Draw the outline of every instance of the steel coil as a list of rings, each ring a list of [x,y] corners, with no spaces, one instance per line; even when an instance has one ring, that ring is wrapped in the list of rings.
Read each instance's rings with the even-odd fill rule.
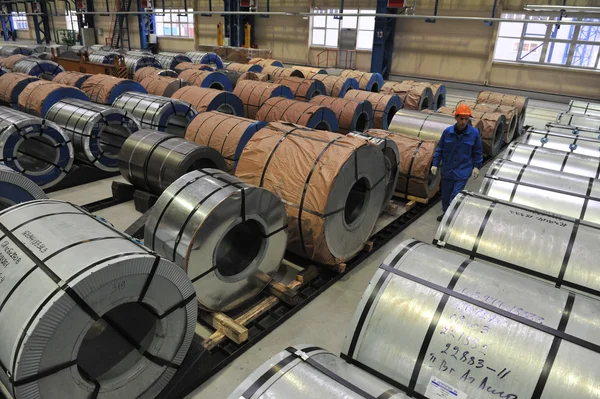
[[[237,96],[242,100],[245,110],[244,115],[251,119],[255,119],[258,111],[267,100],[274,97],[283,97],[289,99],[293,99],[294,97],[292,92],[288,87],[271,83],[258,81],[244,80],[237,85],[233,92]]]
[[[570,100],[569,105],[567,112],[573,114],[588,115],[594,117],[600,117],[600,103],[594,103],[575,100]]]
[[[386,81],[382,87],[380,92],[384,94],[392,95],[396,94],[401,98],[404,109],[408,109],[420,111],[424,109],[430,109],[433,102],[433,93],[431,87],[421,85],[415,86],[411,84],[403,83],[400,82]]]
[[[187,102],[146,94],[131,92],[125,92],[118,97],[114,102],[112,106],[129,112],[140,121],[142,128],[151,129],[173,134],[182,137],[185,135],[185,130],[193,118],[197,115],[197,111]]]
[[[284,78],[278,78],[273,80],[273,83],[288,86],[294,95],[294,98],[299,101],[310,101],[315,96],[326,94],[326,89],[324,85],[321,81],[317,80],[292,77],[288,77]]]
[[[520,134],[517,130],[518,126],[518,110],[516,107],[494,104],[481,103],[467,102],[463,100],[458,102],[458,104],[465,103],[470,107],[472,111],[487,112],[497,112],[503,114],[506,118],[506,128],[504,136],[504,142],[509,143],[517,136]]]
[[[29,57],[24,55],[18,54],[10,56],[9,56],[5,58],[0,58],[0,66],[9,70],[13,70],[12,69],[16,63],[17,62],[21,60],[28,59]]]
[[[173,70],[167,70],[161,69],[154,67],[145,67],[138,70],[134,75],[132,79],[133,80],[139,83],[140,82],[147,77],[152,76],[177,77],[178,77],[178,73]]]
[[[42,188],[26,177],[1,163],[0,164],[0,211],[19,203],[40,199],[46,199],[47,197]]]
[[[421,89],[418,87],[424,87],[429,88],[432,94],[432,100],[430,104],[429,108],[435,111],[442,107],[446,106],[446,94],[447,90],[445,85],[440,83],[433,83],[421,81],[405,80],[401,82],[404,84],[413,85],[411,90],[418,93]]]
[[[590,138],[593,139],[600,140],[600,129],[596,129],[591,127],[583,127],[579,126],[565,125],[558,123],[550,122],[546,124],[545,129],[536,129],[539,130],[545,130],[552,133],[564,134]],[[530,128],[531,131],[534,128]]]
[[[414,137],[377,129],[370,129],[365,132],[366,134],[377,137],[389,138],[395,142],[399,152],[399,175],[395,191],[408,195],[420,198],[431,198],[438,192],[441,178],[441,173],[431,174],[432,161],[436,146],[436,141],[424,140]]]
[[[554,133],[549,130],[541,130],[530,128],[525,134],[517,139],[520,143],[568,152],[572,152],[581,155],[590,156],[600,158],[600,138],[595,139],[587,137],[580,137],[579,135]]]
[[[152,67],[161,68],[161,65],[156,58],[152,55],[133,55],[125,54],[124,57],[125,64],[130,77],[133,77],[136,71],[144,67]]]
[[[322,95],[318,95],[311,99],[309,103],[323,106],[331,109],[334,113],[339,126],[339,132],[345,134],[352,132],[363,132],[373,127],[373,109],[370,101],[364,101],[360,102],[356,101]]]
[[[231,62],[229,63],[224,65],[224,69],[236,72],[240,72],[243,73],[248,72],[261,73],[263,69],[261,65],[255,64],[243,64]]]
[[[215,89],[229,91],[233,91],[233,86],[227,76],[220,72],[202,71],[200,70],[188,69],[183,71],[179,74],[179,78],[187,81],[191,84],[199,87]]]
[[[179,53],[167,52],[161,52],[155,57],[161,65],[163,69],[174,70],[177,65],[182,62],[191,62],[190,58],[184,54]]]
[[[600,130],[600,116],[597,116],[567,113],[558,113],[556,120],[557,123],[565,125],[569,125],[577,127],[582,127],[591,128],[595,130]]]
[[[349,90],[359,90],[359,85],[357,80],[353,78],[345,78],[337,76],[327,75],[322,74],[312,75],[311,79],[318,80],[322,82],[325,85],[326,91],[324,94],[334,97],[338,97],[343,98]]]
[[[304,76],[301,71],[291,68],[287,68],[272,66],[264,66],[261,73],[269,75],[269,80],[275,80],[281,78],[291,77],[304,78]]]
[[[377,93],[361,90],[349,90],[343,99],[355,101],[367,101],[371,102],[373,110],[373,127],[379,129],[388,130],[396,112],[402,108],[402,99],[397,95],[390,95]]]
[[[179,74],[184,71],[187,70],[196,70],[212,72],[216,70],[210,65],[206,64],[197,64],[190,62],[181,62],[174,67],[174,70]]]
[[[79,161],[109,172],[119,172],[118,160],[119,152],[127,138],[133,133],[140,129],[139,121],[125,111],[107,106],[74,99],[66,99],[58,102],[48,111],[46,118],[61,127],[70,138],[74,148],[75,156]]]
[[[169,134],[144,129],[130,135],[125,142],[119,154],[119,168],[122,176],[138,189],[160,195],[167,187],[186,173],[204,168],[226,169],[226,165],[221,155],[212,148],[206,147]]]
[[[302,72],[304,76],[304,78],[311,79],[315,75],[320,74],[324,75],[328,74],[327,70],[320,68],[305,66],[292,66],[292,68],[298,70]]]
[[[189,57],[192,62],[198,64],[206,64],[215,66],[218,69],[223,69],[223,62],[220,56],[214,53],[210,52],[205,52],[191,51],[184,54]]]
[[[257,58],[253,58],[248,61],[248,64],[254,65],[258,65],[262,67],[273,66],[283,68],[285,67],[283,63],[281,61],[277,60],[269,59]]]
[[[190,83],[184,80],[176,78],[156,76],[149,76],[142,80],[140,83],[146,90],[149,94],[158,96],[167,97],[171,97],[177,91],[183,87],[190,86]]]
[[[74,45],[68,47],[68,50],[71,50],[79,54],[87,53],[89,50],[87,46],[81,45]]]
[[[129,49],[131,50],[121,49],[127,53],[125,54],[133,55],[150,56],[154,56],[152,52],[153,51],[151,51],[147,49]]]
[[[144,231],[145,242],[160,255],[173,261],[184,269],[195,287],[199,306],[206,310],[215,312],[231,310],[256,295],[267,286],[278,270],[284,255],[287,236],[287,216],[282,201],[269,191],[247,184],[224,172],[214,169],[204,169],[191,172],[181,177],[165,190],[151,210]],[[197,204],[190,209],[190,204]]]
[[[13,68],[13,72],[22,73],[48,80],[52,80],[58,74],[65,71],[63,67],[53,61],[43,60],[39,60],[30,58],[28,59],[24,59],[16,62]]]
[[[85,101],[89,101],[88,97],[83,91],[71,86],[63,85],[44,80],[40,80],[27,85],[18,97],[19,110],[30,114],[36,116],[44,118],[51,107],[61,100],[69,98]]]
[[[600,233],[600,226],[595,224],[480,195],[466,192],[457,195],[445,215],[436,233],[434,244],[550,282],[556,286],[600,298],[600,282],[594,262],[600,254],[597,238]]]
[[[39,78],[24,74],[16,73],[7,73],[0,76],[0,104],[16,109],[19,108],[18,100],[25,87],[31,83],[39,80]]]
[[[29,56],[33,53],[33,49],[24,46],[8,45],[0,45],[0,56],[4,57],[8,57],[14,55],[25,55]]]
[[[598,398],[595,391],[598,369],[592,365],[600,360],[598,343],[600,302],[557,289],[551,285],[410,239],[393,250],[374,275],[354,315],[342,352],[342,358],[406,389],[411,396],[423,397],[500,398]],[[455,395],[441,396],[453,390]]]
[[[181,269],[74,205],[56,200],[39,200],[14,206],[0,213],[0,227],[5,235],[1,257],[8,277],[0,289],[0,295],[3,299],[0,316],[0,332],[2,347],[0,358],[6,372],[0,373],[0,379],[16,398],[87,398],[98,395],[130,398],[155,397],[171,379],[183,361],[194,335],[197,313],[194,288]]]
[[[111,46],[97,44],[89,46],[89,50],[93,52],[102,51],[110,51],[114,50]]]
[[[244,72],[245,73],[224,69],[219,71],[217,71],[223,74],[227,77],[231,84],[232,90],[233,90],[239,81],[243,80],[248,79],[249,76],[253,76],[249,79],[255,80],[259,80],[258,79],[254,73],[250,73]],[[256,77],[256,79],[252,79],[252,77]]]
[[[372,129],[369,134],[365,133],[355,132],[349,133],[350,136],[364,140],[369,144],[377,147],[382,153],[384,157],[386,170],[385,177],[385,194],[382,206],[380,212],[381,213],[388,207],[389,202],[392,198],[396,188],[399,176],[400,156],[398,146],[389,134],[381,133],[377,129]]]
[[[118,52],[112,51],[96,51],[88,55],[88,58],[90,62],[101,64],[115,64],[116,59],[122,55]]]
[[[240,117],[228,115],[221,112],[210,111],[208,112],[202,112],[191,122],[186,131],[186,139],[215,149],[222,155],[227,165],[226,171],[230,173],[234,172],[238,161],[244,148],[247,143],[257,131],[266,126],[266,122],[252,120]]]
[[[507,95],[502,93],[483,91],[478,94],[476,102],[478,103],[495,104],[514,107],[518,109],[518,116],[517,114],[518,122],[516,131],[520,136],[523,132],[523,128],[525,121],[526,114],[529,98],[524,96]]]
[[[93,102],[101,104],[112,105],[118,97],[127,92],[131,93],[135,92],[144,94],[147,93],[145,88],[140,84],[131,80],[118,78],[106,75],[96,74],[85,81],[81,88],[91,100]]]
[[[287,99],[279,97],[274,97],[265,101],[255,116],[257,120],[269,122],[275,122],[279,121],[293,123],[313,129],[335,132],[339,132],[339,124],[335,113],[328,107],[306,102]]]
[[[600,158],[587,156],[569,152],[562,151],[515,142],[510,144],[504,153],[502,158],[509,161],[556,171],[574,174],[585,177],[592,177],[596,179],[600,178]]]
[[[491,197],[541,209],[551,212],[596,223],[600,223],[600,180],[563,172],[561,173],[538,167],[520,164],[504,160],[496,160],[487,172],[480,189],[480,193]]]
[[[172,98],[184,101],[188,103],[199,113],[211,111],[218,111],[229,115],[244,116],[244,107],[242,101],[233,93],[212,89],[202,88],[195,86],[187,86],[178,90],[173,94]]]
[[[385,193],[385,161],[381,151],[363,140],[323,131],[318,131],[291,124],[271,123],[253,135],[244,148],[236,169],[236,176],[248,183],[260,186],[274,193],[283,200],[290,220],[288,246],[290,251],[320,263],[334,265],[348,260],[360,251],[374,228]]]
[[[64,85],[71,86],[81,89],[84,82],[88,79],[94,75],[77,72],[73,72],[69,71],[67,72],[62,72],[54,77],[53,82]]]
[[[273,357],[258,368],[235,389],[228,399],[266,399],[270,398],[305,399],[309,393],[311,398],[346,399],[380,398],[385,399],[408,399],[405,394],[364,371],[347,363],[331,353],[318,347],[310,345],[296,345],[286,349]]]
[[[420,138],[426,140],[439,141],[445,129],[455,124],[455,119],[447,115],[432,113],[428,113],[411,110],[406,110],[402,109],[397,112],[391,121],[389,126],[389,130],[397,133]]]
[[[378,73],[371,73],[363,72],[355,70],[342,70],[339,75],[344,78],[353,78],[357,80],[360,89],[366,91],[378,93],[383,85],[384,85],[384,81],[382,75]]]
[[[28,178],[43,188],[49,188],[59,183],[70,170],[72,166],[74,157],[73,146],[68,137],[56,124],[3,106],[0,110],[0,162]]]

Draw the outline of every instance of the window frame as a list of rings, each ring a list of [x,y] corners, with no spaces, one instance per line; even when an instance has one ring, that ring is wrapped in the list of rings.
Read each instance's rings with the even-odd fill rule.
[[[13,25],[14,30],[25,31],[29,31],[29,22],[27,16],[25,12],[12,11],[11,14]],[[19,22],[25,24],[25,28],[19,28],[18,25]]]
[[[373,24],[373,30],[367,29],[360,29],[360,22],[361,18],[376,18],[374,17],[364,17],[358,16],[349,18],[356,18],[356,26],[352,28],[343,27],[343,19],[339,20],[337,28],[338,32],[338,40],[335,46],[327,45],[327,30],[336,28],[328,28],[327,16],[332,13],[337,13],[340,9],[328,8],[321,8],[313,7],[311,9],[311,13],[316,13],[323,14],[326,18],[325,27],[314,27],[314,20],[315,16],[311,16],[309,19],[309,41],[308,43],[309,47],[331,49],[337,49],[339,44],[339,39],[342,29],[356,29],[356,45],[354,49],[356,51],[372,52],[372,40],[370,48],[359,47],[358,36],[360,32],[370,32],[374,35],[375,31],[375,27]],[[314,30],[323,30],[325,34],[324,41],[325,44],[314,44],[313,42]],[[352,8],[351,10],[345,10],[342,12],[355,13],[376,13],[376,10],[369,8],[365,8],[357,7],[356,9]]]
[[[174,38],[181,38],[185,39],[194,38],[195,31],[193,18],[194,16],[192,7],[187,9],[187,10],[175,8],[167,8],[165,9],[155,9],[155,24],[157,37]],[[165,25],[170,25],[171,34],[164,34],[164,29]],[[180,34],[184,31],[183,26],[187,26],[188,35]],[[183,16],[179,14],[185,14],[186,22],[181,22],[180,18]],[[173,26],[177,26],[177,35],[173,34]],[[162,33],[159,33],[159,24],[162,24]],[[164,22],[164,16],[168,16],[169,20]],[[177,18],[177,21],[173,21],[173,18]],[[190,22],[190,16],[192,20]]]

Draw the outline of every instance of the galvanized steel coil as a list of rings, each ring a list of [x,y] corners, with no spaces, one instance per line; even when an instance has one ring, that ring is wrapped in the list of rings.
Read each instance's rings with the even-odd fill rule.
[[[175,181],[188,172],[205,168],[211,168],[225,170],[227,165],[220,154],[212,148],[200,145],[169,134],[144,129],[131,134],[124,143],[119,154],[119,168],[122,176],[137,188],[144,191],[154,193],[159,195]]]
[[[567,112],[574,114],[579,114],[600,117],[600,103],[596,103],[574,100],[570,100]]]
[[[177,99],[187,102],[199,113],[214,111],[218,111],[229,115],[244,116],[244,107],[242,101],[234,94],[229,92],[213,89],[203,88],[195,86],[186,86],[176,91],[171,97]]]
[[[180,100],[175,100],[163,97],[140,93],[130,92],[124,92],[113,102],[112,106],[129,112],[140,121],[142,128],[151,129],[173,134],[181,137],[185,137],[185,131],[190,122],[198,113],[190,104]]]
[[[65,71],[63,67],[52,61],[28,58],[16,62],[12,70],[13,72],[22,73],[48,80],[52,80],[58,74]]]
[[[516,140],[520,143],[563,151],[567,152],[571,152],[582,155],[596,157],[600,158],[600,138],[582,137],[579,135],[555,133],[549,130],[541,130],[529,128],[526,133]]]
[[[306,102],[287,99],[279,97],[272,97],[264,102],[256,115],[256,119],[261,121],[272,122],[282,121],[300,125],[319,130],[324,130],[332,132],[339,132],[339,124],[335,113],[328,107]]]
[[[287,77],[285,78],[277,78],[272,82],[276,84],[281,84],[288,87],[294,95],[294,98],[299,101],[310,101],[313,97],[326,94],[326,89],[323,83],[319,80],[299,78],[295,77]]]
[[[81,88],[91,100],[93,102],[101,104],[112,105],[120,95],[127,92],[131,93],[135,92],[142,93],[147,93],[146,89],[139,83],[128,79],[123,79],[111,76],[100,74],[96,74],[85,81]]]
[[[349,90],[359,90],[359,85],[357,80],[353,78],[345,78],[338,76],[326,75],[322,74],[312,75],[311,79],[318,80],[322,82],[325,86],[326,90],[325,94],[334,97],[338,97],[343,98]]]
[[[190,58],[184,54],[180,53],[166,52],[161,52],[155,57],[161,65],[163,69],[174,70],[177,65],[182,62],[191,62]]]
[[[537,129],[540,130],[545,130],[554,133],[573,135],[595,139],[600,139],[600,129],[591,127],[587,127],[566,125],[554,122],[550,122],[545,125],[545,129]]]
[[[360,251],[374,228],[385,194],[385,161],[381,151],[363,140],[323,131],[318,131],[291,124],[271,123],[254,134],[244,148],[236,169],[236,176],[244,181],[267,189],[280,197],[284,202],[290,223],[288,230],[288,249],[297,254],[320,263],[334,265],[346,261]],[[326,169],[328,173],[317,172]]]
[[[411,110],[400,109],[394,116],[389,126],[389,130],[395,132],[427,140],[439,141],[445,129],[455,124],[455,119],[450,116],[434,113],[427,113]]]
[[[245,80],[238,83],[233,91],[233,93],[241,99],[244,105],[245,110],[244,115],[251,119],[255,119],[258,111],[267,100],[274,97],[283,97],[289,99],[293,99],[294,97],[292,92],[288,87],[267,82],[254,81],[250,80]]]
[[[85,53],[89,51],[88,47],[83,45],[74,45],[68,47],[68,50],[71,50],[77,53],[77,54],[81,54]]]
[[[344,399],[408,399],[406,395],[399,390],[366,372],[347,363],[330,352],[312,345],[294,345],[276,355],[259,367],[232,392],[228,399],[266,399],[271,398],[304,399],[309,394],[311,398]]]
[[[14,55],[30,55],[33,53],[33,49],[30,48],[25,46],[21,46],[11,45],[6,44],[4,45],[0,45],[0,56],[4,57],[8,57]]]
[[[185,53],[186,56],[189,57],[192,62],[198,64],[206,64],[215,66],[218,69],[223,69],[224,66],[221,57],[215,53],[209,52],[190,51]]]
[[[412,397],[442,397],[443,392],[453,391],[457,395],[447,396],[478,399],[493,398],[597,398],[597,368],[592,365],[600,361],[599,322],[600,302],[582,295],[578,296],[539,281],[413,240],[408,240],[399,245],[384,261],[373,277],[353,317],[342,352],[342,358],[403,389]]]
[[[135,55],[125,54],[124,57],[125,64],[130,77],[133,77],[136,71],[144,67],[153,66],[151,67],[161,68],[161,65],[156,58],[152,55]]]
[[[39,81],[39,78],[24,74],[18,73],[7,73],[0,76],[0,104],[10,107],[18,111],[19,106],[18,102],[19,96],[26,86],[33,82]]]
[[[557,287],[584,293],[600,300],[600,284],[599,273],[595,265],[600,253],[600,248],[597,244],[597,238],[600,233],[600,226],[564,216],[464,191],[455,197],[439,226],[433,244],[454,251],[550,282]]]
[[[46,199],[47,197],[42,188],[26,177],[1,163],[0,164],[0,211],[5,209],[13,205],[38,199]]]
[[[68,136],[55,123],[8,108],[2,107],[0,111],[0,162],[28,178],[43,188],[49,188],[59,183],[71,169],[74,158],[73,146]]]
[[[111,46],[105,45],[96,44],[94,45],[89,46],[89,50],[94,51],[92,52],[103,51],[110,51],[114,50]]]
[[[30,114],[36,116],[44,118],[48,112],[50,108],[60,101],[68,98],[86,101],[90,100],[86,94],[81,90],[75,87],[59,84],[44,80],[39,80],[28,84],[19,95],[18,100],[19,110]]]
[[[557,173],[552,170],[526,165],[498,159],[490,167],[484,178],[479,193],[491,197],[541,209],[551,212],[600,224],[600,180],[590,177],[583,177],[565,172]]]
[[[355,101],[367,101],[371,102],[373,109],[373,127],[379,129],[388,130],[396,112],[402,108],[402,99],[397,95],[390,95],[378,93],[375,93],[363,90],[350,90],[344,95],[344,99]]]
[[[533,166],[556,171],[574,174],[585,177],[592,177],[596,179],[600,178],[600,158],[582,155],[571,152],[562,151],[515,142],[510,144],[502,156],[503,159],[517,163]]]
[[[167,97],[171,97],[177,91],[183,87],[190,86],[190,83],[184,80],[176,78],[159,76],[148,76],[139,83],[146,89],[146,91],[150,94],[158,96]]]
[[[334,113],[339,126],[339,133],[346,134],[352,132],[364,132],[373,127],[373,111],[372,104],[368,101],[361,102],[323,95],[318,95],[310,100],[310,104],[320,105],[331,109]]]
[[[366,91],[378,93],[381,89],[384,84],[383,76],[379,73],[369,73],[356,70],[342,70],[339,75],[344,78],[353,78],[357,80],[360,89]]]
[[[227,77],[231,84],[232,90],[237,85],[238,81],[246,79],[250,76],[254,77],[257,76],[253,73],[251,73],[243,72],[245,73],[224,69],[218,71]],[[254,79],[252,80],[258,80],[258,78]]]
[[[73,86],[80,89],[86,80],[94,75],[77,72],[71,71],[67,72],[62,72],[57,75],[53,78],[53,82],[70,86]]]
[[[281,200],[269,191],[244,183],[225,172],[214,169],[204,169],[185,174],[166,189],[152,208],[145,226],[144,241],[160,255],[171,260],[183,268],[195,287],[199,306],[209,311],[226,311],[234,308],[255,296],[268,285],[278,270],[285,252],[287,236],[287,216]]]
[[[194,288],[181,269],[74,205],[57,200],[39,200],[13,206],[0,213],[0,227],[4,235],[1,257],[4,268],[3,283],[0,287],[0,333],[2,345],[0,360],[3,366],[0,379],[15,398],[88,398],[92,396],[139,398],[155,397],[171,379],[183,361],[194,335],[197,313]]]
[[[587,114],[573,114],[568,112],[566,113],[560,113],[557,115],[556,122],[565,125],[570,125],[578,127],[584,127],[591,128],[595,130],[600,130],[600,116],[594,116]]]
[[[117,57],[121,56],[121,54],[117,52],[113,51],[96,51],[88,55],[88,58],[90,62],[102,64],[114,64]]]
[[[127,112],[119,109],[99,104],[73,99],[66,99],[58,102],[48,111],[46,118],[61,127],[69,136],[74,148],[76,158],[80,161],[108,172],[119,172],[118,160],[119,153],[126,139],[133,133],[140,129],[140,124],[137,119]]]

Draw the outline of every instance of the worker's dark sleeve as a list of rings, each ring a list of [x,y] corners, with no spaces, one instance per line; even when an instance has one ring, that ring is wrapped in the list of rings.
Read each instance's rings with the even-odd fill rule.
[[[477,133],[475,139],[472,154],[472,159],[474,167],[478,169],[481,169],[483,162],[482,151],[483,153],[482,146],[482,142],[481,137],[478,130],[476,129]]]
[[[443,153],[446,131],[444,131],[441,136],[438,142],[433,156],[432,165],[438,167],[440,164],[441,158]]]

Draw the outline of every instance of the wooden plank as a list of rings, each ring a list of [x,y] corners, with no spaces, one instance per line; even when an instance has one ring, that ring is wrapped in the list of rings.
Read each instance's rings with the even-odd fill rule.
[[[416,206],[417,202],[415,201],[409,201],[405,206],[405,211],[409,211],[411,209],[415,206]]]
[[[248,329],[229,317],[223,313],[213,313],[211,323],[214,328],[233,341],[239,344],[246,341],[248,338]]]
[[[402,199],[406,199],[410,201],[418,202],[419,203],[426,204],[429,202],[429,198],[416,197],[411,195],[406,195],[402,193],[394,193],[393,196],[395,198]]]
[[[315,279],[319,274],[319,270],[316,266],[312,265],[310,265],[302,271],[296,275],[296,280],[303,284],[306,284]]]
[[[372,251],[374,246],[374,245],[373,241],[367,241],[364,246],[362,250],[363,252],[367,252],[368,253]]]

